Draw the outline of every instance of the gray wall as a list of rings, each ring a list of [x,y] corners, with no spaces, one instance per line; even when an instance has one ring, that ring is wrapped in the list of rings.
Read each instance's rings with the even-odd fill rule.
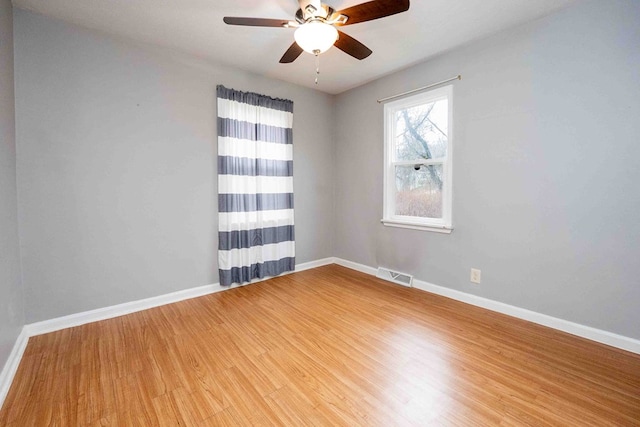
[[[205,64],[173,53],[127,42],[17,9],[15,15],[17,141],[20,154],[18,161],[24,282],[27,302],[26,319],[29,323],[217,282],[217,194],[215,85],[219,84],[247,91],[252,91],[294,100],[294,181],[296,212],[297,263],[301,263],[332,256],[332,195],[332,128],[316,125],[330,122],[334,98],[314,91],[229,68]]]
[[[14,97],[13,40],[12,9],[10,0],[0,0],[0,372],[4,366],[24,323],[23,295],[21,281],[18,236],[16,170],[16,159]]]
[[[334,255],[370,266],[384,266],[413,274],[417,279],[631,337],[640,339],[640,281],[637,267],[640,259],[640,167],[640,1],[611,0],[585,2],[533,23],[472,44],[336,97],[336,219]],[[449,235],[386,227],[379,223],[382,216],[383,107],[375,102],[379,98],[415,88],[462,73],[463,80],[454,84],[454,232]],[[472,285],[468,280],[471,266],[482,269],[482,285]]]

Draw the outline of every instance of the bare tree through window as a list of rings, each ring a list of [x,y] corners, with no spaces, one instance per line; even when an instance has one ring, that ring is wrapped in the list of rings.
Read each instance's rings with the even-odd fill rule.
[[[395,128],[397,132],[395,136],[395,160],[400,162],[415,161],[415,165],[408,165],[404,164],[395,166],[396,195],[396,215],[411,216],[427,218],[442,218],[443,162],[447,154],[447,122],[447,99],[442,99],[437,101],[397,111],[395,115]],[[429,161],[427,165],[423,163]]]

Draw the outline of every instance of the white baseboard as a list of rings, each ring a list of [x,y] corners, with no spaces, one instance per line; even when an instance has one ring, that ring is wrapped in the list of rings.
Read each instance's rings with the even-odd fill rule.
[[[412,287],[428,292],[443,296],[476,306],[542,325],[574,335],[634,353],[640,354],[640,340],[635,339],[562,319],[485,298],[471,294],[421,281],[414,278]],[[342,266],[375,276],[378,269],[335,257],[335,263]]]
[[[218,284],[213,284],[187,289],[153,297],[88,311],[73,314],[56,318],[25,325],[25,328],[29,337],[43,334],[102,320],[113,318],[155,307],[209,294],[227,289],[222,287]]]
[[[371,275],[375,276],[377,273],[377,268],[371,267],[365,265],[350,261],[339,258],[334,258],[334,263],[342,266],[348,268],[365,273]]]
[[[17,339],[7,360],[0,374],[0,407],[1,409],[7,395],[27,345],[29,338],[24,328],[23,328]]]
[[[298,272],[318,267],[335,263],[335,259],[332,257],[322,259],[313,261],[300,264],[296,264],[295,268],[295,272]]]
[[[485,298],[418,280],[414,280],[414,287],[425,291],[444,296],[473,305],[545,326],[594,341],[635,353],[640,354],[640,341],[635,339],[562,319]]]
[[[102,320],[113,318],[148,309],[210,294],[243,286],[235,284],[230,286],[224,287],[217,283],[174,292],[149,298],[83,312],[25,325],[26,332],[28,337],[39,335]],[[295,272],[302,271],[333,263],[334,259],[332,257],[295,265]],[[256,279],[250,283],[258,282],[267,279]]]

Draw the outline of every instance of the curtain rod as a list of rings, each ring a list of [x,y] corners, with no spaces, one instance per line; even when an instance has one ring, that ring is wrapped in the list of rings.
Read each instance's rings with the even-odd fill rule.
[[[444,80],[422,87],[402,93],[377,100],[378,103],[380,103],[407,95],[417,92],[425,90],[430,88],[436,86],[456,80],[461,80],[461,75],[457,75],[457,76]]]

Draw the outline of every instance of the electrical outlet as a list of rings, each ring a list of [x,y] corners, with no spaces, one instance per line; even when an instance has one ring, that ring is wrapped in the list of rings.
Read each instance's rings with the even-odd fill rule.
[[[471,282],[476,284],[480,284],[481,282],[481,270],[479,269],[471,268],[470,279]]]

